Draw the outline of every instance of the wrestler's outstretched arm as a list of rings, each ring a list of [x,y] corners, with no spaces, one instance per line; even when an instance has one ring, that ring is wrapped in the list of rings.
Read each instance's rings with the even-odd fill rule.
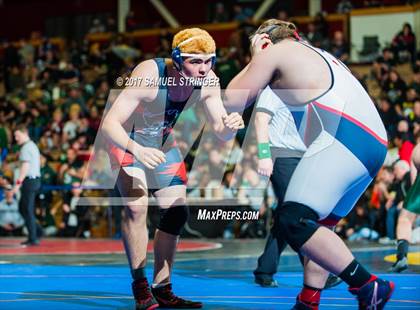
[[[165,161],[165,157],[164,153],[157,149],[144,147],[140,145],[130,138],[123,126],[123,125],[130,117],[140,103],[145,103],[153,101],[156,97],[158,92],[158,87],[148,87],[139,82],[135,86],[125,88],[119,95],[106,115],[103,122],[102,127],[103,132],[110,140],[121,148],[130,152],[141,162],[148,168],[152,169],[161,163]],[[156,63],[152,60],[148,60],[139,64],[133,71],[131,75],[132,80],[141,81],[147,78],[153,79],[158,77],[158,69]]]
[[[202,99],[207,116],[209,122],[217,136],[222,140],[227,141],[233,138],[236,134],[237,130],[244,128],[244,122],[240,114],[235,112],[235,113],[228,114],[224,106],[221,98],[221,94],[220,85],[216,84],[218,85],[203,86],[202,91]],[[215,79],[217,78],[213,71],[210,71],[207,78],[211,79]]]

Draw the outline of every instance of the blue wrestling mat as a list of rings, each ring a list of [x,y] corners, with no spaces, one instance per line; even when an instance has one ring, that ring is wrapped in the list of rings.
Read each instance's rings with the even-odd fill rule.
[[[131,296],[130,285],[131,280],[126,266],[45,266],[10,264],[2,264],[0,268],[0,309],[134,309],[134,302]],[[279,272],[276,278],[280,286],[276,288],[262,288],[253,283],[252,272],[243,270],[235,271],[215,271],[207,268],[210,264],[215,266],[219,264],[234,266],[240,269],[246,266],[249,259],[225,260],[221,259],[184,261],[177,264],[180,268],[175,268],[173,275],[174,290],[178,295],[204,302],[204,309],[291,309],[302,282],[302,272]],[[396,290],[386,309],[420,309],[420,274],[405,273],[396,275],[384,274],[379,275],[396,283]],[[322,298],[321,309],[356,309],[357,303],[347,291],[345,283],[337,287],[323,292]],[[148,267],[149,279],[152,278]],[[238,263],[232,265],[234,260]]]

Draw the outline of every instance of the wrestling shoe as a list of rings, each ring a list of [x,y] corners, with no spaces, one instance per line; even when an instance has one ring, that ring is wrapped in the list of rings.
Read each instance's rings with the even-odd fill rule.
[[[136,305],[136,310],[151,310],[156,309],[159,305],[152,294],[147,280],[148,279],[144,278],[142,279],[138,279],[132,282],[132,289],[133,295],[135,299]]]
[[[399,273],[407,269],[408,267],[408,265],[407,258],[405,257],[400,260],[397,260],[392,266],[389,271],[395,273]]]
[[[385,305],[390,298],[394,290],[395,284],[392,282],[380,279],[376,277],[370,281],[360,288],[349,288],[349,292],[357,297],[359,305],[359,310],[379,310],[383,309]]]
[[[342,283],[343,281],[343,280],[333,274],[330,274],[326,282],[324,289],[329,289],[338,285]]]
[[[278,287],[278,285],[277,281],[271,278],[268,278],[259,276],[255,276],[255,277],[254,281],[262,287]]]
[[[202,303],[183,299],[175,295],[172,290],[172,286],[169,282],[167,285],[151,289],[154,296],[158,303],[160,308],[170,308],[185,309],[202,308]]]
[[[296,303],[292,309],[290,310],[318,310],[319,308],[319,303],[316,303],[314,302],[310,304],[304,302],[299,299],[300,293],[296,298]]]

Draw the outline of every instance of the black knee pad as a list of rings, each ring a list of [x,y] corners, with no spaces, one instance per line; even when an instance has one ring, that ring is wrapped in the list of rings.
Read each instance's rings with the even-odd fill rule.
[[[274,221],[273,232],[276,237],[285,239],[294,250],[298,252],[302,246],[315,232],[319,227],[317,221],[319,217],[318,217],[317,213],[305,205],[294,202],[287,202],[282,205],[280,210],[276,214]]]
[[[189,215],[189,208],[185,205],[181,205],[159,210],[160,214],[160,220],[157,226],[158,229],[169,234],[176,235],[180,235],[183,228],[188,219]]]

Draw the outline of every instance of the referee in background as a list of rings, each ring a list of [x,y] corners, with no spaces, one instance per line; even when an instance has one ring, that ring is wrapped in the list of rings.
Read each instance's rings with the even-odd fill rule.
[[[39,242],[37,232],[37,226],[35,214],[35,199],[37,194],[41,187],[40,158],[40,153],[38,147],[29,137],[28,129],[24,125],[20,125],[15,128],[14,135],[15,139],[18,145],[21,146],[19,158],[20,163],[19,176],[15,182],[14,193],[17,193],[20,188],[21,194],[19,202],[19,210],[25,221],[25,225],[28,232],[28,239],[20,244],[27,246],[32,246],[39,245]]]

